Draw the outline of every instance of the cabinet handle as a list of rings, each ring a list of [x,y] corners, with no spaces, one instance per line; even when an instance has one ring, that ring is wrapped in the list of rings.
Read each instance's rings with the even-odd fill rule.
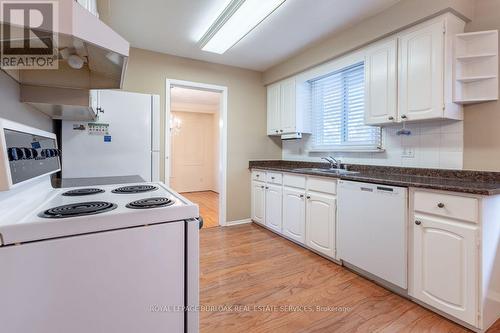
[[[418,220],[416,220],[415,223],[417,225],[421,225],[422,222]]]
[[[407,116],[405,115],[401,115],[401,119],[407,119]]]
[[[279,131],[277,130],[274,132],[279,133]]]
[[[445,204],[440,202],[440,203],[437,204],[437,207],[440,208],[444,208],[445,206]]]
[[[394,121],[394,117],[390,116],[389,118],[388,116],[388,120],[392,121],[393,119]]]
[[[311,197],[309,196],[305,197],[308,199],[311,199]]]
[[[276,177],[271,177],[272,180],[276,179],[274,178]]]
[[[261,186],[261,189],[264,189],[265,187],[266,186]]]
[[[259,178],[261,176],[258,174],[257,173],[256,178]]]
[[[303,198],[304,198],[304,194],[303,196],[302,194],[298,197]]]
[[[265,187],[265,189],[269,189],[269,187]]]
[[[283,130],[280,130],[280,132],[283,132]]]

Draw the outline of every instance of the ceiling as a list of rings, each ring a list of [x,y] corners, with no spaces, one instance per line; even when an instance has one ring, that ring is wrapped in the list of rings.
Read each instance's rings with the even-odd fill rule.
[[[217,92],[178,87],[173,87],[171,90],[171,107],[172,111],[185,112],[215,113],[217,113],[219,109],[219,104],[221,93]]]
[[[132,46],[164,53],[256,70],[263,71],[284,60],[314,42],[357,23],[388,8],[400,0],[288,0],[235,46],[222,55],[202,51],[199,47],[198,41],[230,0],[149,0],[145,1],[129,0],[99,0],[100,10],[104,11],[101,16],[110,26],[130,42]]]

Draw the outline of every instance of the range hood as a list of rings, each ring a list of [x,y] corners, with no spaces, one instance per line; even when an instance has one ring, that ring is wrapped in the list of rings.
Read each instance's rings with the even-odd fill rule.
[[[288,134],[283,134],[281,135],[281,139],[282,141],[295,140],[302,139],[302,133],[286,133]]]
[[[96,120],[99,110],[97,106],[97,90],[66,88],[45,87],[39,86],[21,85],[21,101],[30,105],[54,119],[81,121],[92,121]]]
[[[5,69],[5,71],[22,85],[53,87],[89,90],[90,89],[121,89],[128,58],[130,45],[127,41],[74,0],[58,0],[58,7],[59,18],[57,27],[53,32],[57,34],[58,38],[57,48],[59,52],[58,69],[38,69],[16,70]],[[23,36],[22,32],[24,28],[21,22],[16,22],[14,17],[11,22],[1,22],[3,27],[8,25],[14,36],[17,30],[18,35]],[[80,70],[69,67],[67,59],[68,55],[76,55],[83,60],[83,66]]]

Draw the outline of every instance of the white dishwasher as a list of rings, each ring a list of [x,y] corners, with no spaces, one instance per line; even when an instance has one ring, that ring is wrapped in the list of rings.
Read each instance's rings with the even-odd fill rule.
[[[407,289],[407,188],[340,180],[339,182],[338,201],[337,243],[339,259],[401,288]]]

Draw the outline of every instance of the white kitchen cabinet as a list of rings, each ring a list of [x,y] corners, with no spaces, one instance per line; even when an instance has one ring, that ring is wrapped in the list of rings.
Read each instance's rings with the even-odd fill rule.
[[[277,83],[267,87],[267,135],[280,135],[281,123],[280,98],[281,94],[280,90],[281,88],[279,83]]]
[[[266,192],[265,188],[266,186],[264,182],[258,181],[252,181],[251,200],[251,219],[258,224],[265,225],[265,216]]]
[[[294,78],[283,81],[280,85],[280,100],[281,122],[281,127],[280,132],[285,133],[292,133],[297,132],[296,105],[296,86],[295,79]]]
[[[453,103],[452,99],[453,83],[453,38],[456,33],[463,32],[465,24],[462,20],[451,14],[446,14],[440,17],[433,19],[402,32],[399,36],[399,50],[398,54],[399,64],[399,103],[398,107],[399,121],[412,121],[434,119],[448,119],[463,120],[462,106]]]
[[[465,22],[452,14],[448,13],[401,32],[391,37],[368,46],[365,51],[365,125],[383,125],[405,121],[418,121],[436,119],[444,119],[463,120],[463,111],[461,106],[453,102],[453,88],[454,84],[453,73],[453,42],[455,34],[463,32],[465,26]]]
[[[266,189],[265,198],[265,225],[269,228],[279,233],[283,232],[282,231],[282,185],[275,185],[267,184],[265,188]]]
[[[297,189],[285,187],[283,190],[283,235],[300,243],[305,245],[305,222],[306,218],[305,213],[305,189]]]
[[[376,44],[367,48],[365,58],[365,124],[370,125],[389,124],[397,121],[398,116],[397,113],[397,38],[394,37]]]
[[[445,27],[443,22],[439,21],[425,27],[403,34],[400,39],[400,120],[418,120],[442,117],[444,106],[444,35]]]
[[[267,135],[279,135],[295,133],[310,133],[310,117],[306,112],[306,108],[302,107],[297,107],[298,101],[296,82],[295,78],[290,78],[268,86],[267,91]]]
[[[500,227],[498,223],[500,216],[500,195],[490,196],[481,196],[441,191],[417,189],[411,188],[410,193],[410,207],[411,213],[409,233],[411,242],[409,249],[409,295],[419,301],[441,311],[458,320],[485,331],[500,318],[500,299],[495,295],[500,295],[500,267],[498,263],[500,256]]]
[[[458,318],[472,325],[476,324],[478,305],[478,257],[477,238],[478,227],[472,224],[460,223],[443,219],[416,215],[413,225],[414,257],[413,296],[418,299],[434,307]]]
[[[321,253],[333,258],[335,257],[335,234],[336,212],[336,198],[331,195],[315,192],[308,192],[306,199],[306,245],[311,248]]]

